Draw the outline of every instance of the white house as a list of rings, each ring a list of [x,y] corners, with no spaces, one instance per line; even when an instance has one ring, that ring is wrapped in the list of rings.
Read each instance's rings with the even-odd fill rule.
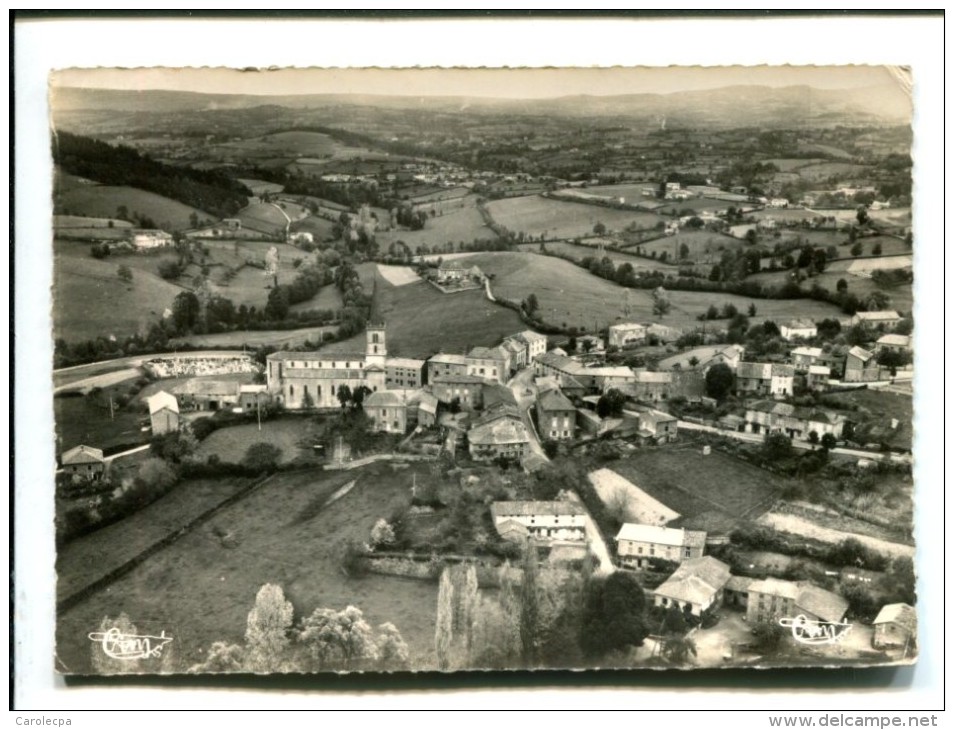
[[[569,501],[499,501],[491,504],[490,509],[494,524],[498,529],[503,522],[514,521],[526,526],[532,538],[550,540],[586,540],[586,512],[580,505]]]
[[[817,327],[814,322],[807,320],[793,320],[779,326],[780,333],[783,338],[790,341],[797,338],[804,339],[809,339],[817,336]]]
[[[174,395],[165,391],[160,391],[147,399],[151,422],[152,434],[157,435],[177,431],[179,427],[179,410],[178,403]]]
[[[172,245],[174,240],[172,235],[162,230],[138,229],[131,232],[131,241],[134,247],[138,250],[146,250],[164,247]]]
[[[647,326],[636,323],[620,323],[622,324],[611,325],[608,329],[608,345],[612,347],[622,348],[643,344],[647,336]]]
[[[624,523],[616,537],[620,565],[635,567],[643,567],[650,563],[653,559],[680,562],[687,559],[701,557],[704,551],[706,536],[705,532],[642,524]]]

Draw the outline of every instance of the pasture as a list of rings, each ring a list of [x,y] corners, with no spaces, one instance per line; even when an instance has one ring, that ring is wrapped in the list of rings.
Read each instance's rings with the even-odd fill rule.
[[[844,162],[824,162],[816,164],[805,166],[798,169],[798,174],[805,180],[813,183],[826,181],[830,179],[837,181],[843,178],[867,175],[870,171],[870,167]]]
[[[869,210],[868,214],[870,219],[888,227],[902,227],[911,226],[911,208],[888,208],[880,210]],[[821,215],[834,217],[840,224],[853,224],[857,222],[856,209],[852,208],[827,209],[821,208],[814,209],[813,212]]]
[[[868,277],[850,275],[847,271],[834,269],[840,262],[833,262],[826,271],[802,282],[801,287],[806,293],[815,284],[832,292],[837,291],[837,282],[844,278],[848,285],[848,292],[855,295],[862,301],[875,292],[882,292],[890,298],[890,307],[902,312],[910,312],[913,308],[913,292],[911,284],[900,284],[896,286],[881,286]],[[778,272],[766,272],[752,275],[746,279],[768,285],[781,286],[790,281],[790,272],[782,271]],[[760,315],[764,304],[774,303],[774,300],[760,300],[756,302]],[[835,311],[823,316],[843,316]]]
[[[378,264],[378,271],[388,283],[394,286],[402,286],[420,281],[420,278],[412,268],[407,266],[399,266]]]
[[[176,638],[176,671],[183,671],[202,659],[213,641],[243,642],[247,615],[262,584],[280,584],[295,607],[297,620],[319,606],[339,610],[351,604],[361,609],[372,626],[392,621],[410,647],[412,668],[431,669],[436,666],[433,651],[437,596],[436,583],[375,575],[359,578],[347,578],[340,569],[341,548],[350,540],[366,541],[373,523],[407,501],[414,473],[419,483],[432,479],[428,466],[414,466],[397,472],[385,463],[349,472],[325,473],[312,470],[277,475],[238,502],[226,508],[104,590],[59,616],[57,631],[57,657],[72,671],[89,670],[89,633],[104,617],[124,611],[135,620],[159,622]],[[326,506],[329,496],[354,479],[356,485],[341,498]],[[218,538],[219,533],[232,536],[228,543]]]
[[[346,145],[323,133],[309,131],[289,130],[222,144],[215,146],[214,151],[230,159],[243,160],[251,159],[288,157],[295,158],[349,158],[366,154],[373,154],[371,150]]]
[[[675,235],[657,239],[643,243],[631,248],[630,250],[642,250],[647,256],[655,253],[657,257],[665,253],[669,262],[680,260],[681,252],[684,245],[688,250],[687,259],[697,263],[715,263],[719,261],[723,250],[736,250],[746,245],[738,239],[722,234],[705,231],[684,230]]]
[[[576,261],[580,261],[588,257],[601,257],[609,258],[617,266],[627,262],[637,270],[656,270],[666,272],[676,271],[677,266],[670,264],[657,262],[645,257],[638,256],[626,250],[616,250],[606,247],[601,255],[595,246],[558,241],[544,244],[546,251],[569,257]],[[541,244],[522,244],[517,247],[520,251],[531,253],[539,253]]]
[[[153,193],[126,186],[86,185],[65,190],[56,196],[54,203],[54,212],[58,214],[100,218],[117,217],[118,207],[125,206],[131,217],[140,214],[153,220],[158,228],[168,231],[188,229],[192,227],[189,217],[195,214],[201,220],[212,221],[215,217],[203,211]]]
[[[495,239],[496,235],[485,224],[479,212],[470,200],[460,200],[441,203],[442,214],[428,218],[424,228],[416,231],[400,230],[381,231],[376,234],[376,238],[382,250],[386,250],[389,244],[400,240],[407,244],[413,253],[420,247],[426,246],[430,249],[437,247],[443,247],[450,243],[457,249],[460,242],[469,243],[476,239]]]
[[[117,269],[120,263],[132,262],[132,257],[102,260],[60,255],[54,257],[54,277],[52,314],[54,335],[72,342],[104,336],[114,335],[118,338],[139,332],[143,333],[162,316],[164,309],[171,306],[174,299],[183,289],[146,271],[135,269],[133,281],[127,284],[118,278]]]
[[[826,162],[821,158],[773,158],[763,161],[766,163],[773,164],[778,168],[780,172],[792,172],[804,167],[811,165],[815,165]]]
[[[238,178],[238,182],[242,183],[245,187],[249,189],[254,196],[261,196],[265,194],[274,194],[281,193],[285,187],[279,184],[257,179]]]
[[[204,462],[209,456],[216,455],[224,462],[240,463],[249,447],[254,444],[261,442],[272,444],[280,450],[279,463],[285,464],[302,457],[313,457],[312,446],[320,429],[313,419],[297,418],[293,417],[262,422],[260,431],[256,422],[247,423],[218,429],[201,442],[195,455]]]
[[[78,445],[85,444],[107,449],[124,444],[144,443],[148,440],[149,431],[142,431],[143,425],[148,425],[148,416],[127,408],[116,408],[111,420],[107,403],[98,399],[75,395],[62,395],[53,398],[54,419],[56,440],[55,449],[59,453]]]
[[[66,229],[123,228],[128,229],[133,226],[130,222],[112,218],[101,218],[67,215],[53,215],[53,225],[56,230]]]
[[[291,348],[304,346],[308,343],[321,342],[325,333],[333,333],[337,331],[337,324],[286,330],[240,330],[223,333],[187,336],[170,340],[170,346],[175,347],[187,344],[197,347],[222,348],[233,348],[271,346],[279,348]]]
[[[276,234],[285,230],[290,220],[294,220],[290,213],[286,216],[276,205],[265,203],[252,203],[237,213],[234,217],[241,220],[243,228],[247,228],[269,234]]]
[[[548,239],[581,237],[591,235],[596,224],[601,223],[611,231],[619,231],[632,225],[639,229],[652,229],[661,219],[658,215],[634,211],[620,210],[594,205],[550,199],[540,196],[526,196],[490,202],[487,207],[496,222],[517,233],[521,232],[536,237],[543,236]]]
[[[638,456],[627,457],[611,463],[612,470],[632,482],[655,499],[690,520],[698,527],[700,520],[724,525],[727,518],[731,520],[755,519],[769,509],[782,492],[793,481],[764,470],[716,450],[707,455],[701,454],[701,448],[693,445],[640,451]],[[686,479],[688,474],[705,475],[703,479]]]

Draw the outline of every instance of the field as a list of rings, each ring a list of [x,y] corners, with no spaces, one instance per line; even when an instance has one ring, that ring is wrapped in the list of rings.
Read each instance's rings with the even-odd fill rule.
[[[469,195],[471,191],[465,187],[455,187],[453,188],[443,188],[430,192],[412,195],[407,200],[415,206],[449,200],[459,199]]]
[[[526,326],[515,312],[487,300],[482,288],[444,295],[430,284],[422,282],[395,287],[379,276],[374,308],[376,317],[387,321],[387,341],[389,355],[425,358],[440,351],[459,353],[478,345],[489,346],[496,344],[505,336],[523,330]],[[326,346],[328,352],[342,352],[365,351],[365,337],[364,333],[349,339]]]
[[[218,145],[213,148],[213,153],[237,160],[290,157],[291,158],[347,158],[374,153],[366,149],[350,147],[338,142],[326,134],[308,131],[285,131]]]
[[[848,284],[848,292],[853,294],[863,301],[874,292],[882,292],[890,298],[890,306],[901,312],[911,312],[913,305],[913,290],[911,285],[906,284],[890,287],[881,287],[870,278],[850,275],[844,270],[835,269],[833,264],[824,272],[802,282],[801,287],[806,292],[815,284],[832,292],[837,291],[837,282],[844,278]],[[780,272],[765,272],[748,276],[747,280],[756,281],[766,285],[781,286],[789,281],[790,272],[782,271]],[[773,303],[765,300],[756,303],[761,313],[762,305]],[[833,312],[825,316],[842,316]]]
[[[536,293],[544,320],[559,325],[583,327],[590,331],[619,321],[661,322],[669,326],[694,328],[700,325],[697,319],[713,301],[718,304],[731,303],[744,312],[753,300],[738,295],[703,292],[669,291],[671,311],[661,320],[652,313],[652,298],[650,290],[627,289],[597,277],[567,261],[535,254],[506,252],[477,254],[467,260],[495,276],[490,288],[496,294],[519,303],[531,293]],[[759,313],[751,321],[756,324],[767,318],[773,319],[801,317],[822,318],[836,315],[838,311],[834,306],[806,299],[793,301],[773,300],[754,300]],[[628,303],[629,313],[623,311]]]
[[[748,215],[754,219],[758,220],[771,219],[780,223],[799,222],[805,220],[812,220],[822,215],[827,215],[827,213],[812,209],[792,208],[763,208],[765,209],[754,211]],[[854,211],[851,216],[854,218]]]
[[[149,326],[160,319],[165,308],[170,307],[182,289],[145,271],[135,271],[133,281],[128,285],[117,277],[117,267],[127,259],[101,260],[68,256],[55,256],[54,261],[54,305],[52,309],[54,335],[70,342],[112,335],[118,337],[147,331]]]
[[[807,166],[825,162],[820,158],[774,158],[763,161],[767,163],[773,164],[778,168],[780,172],[791,172]]]
[[[414,253],[419,246],[436,247],[443,246],[450,242],[456,246],[461,242],[471,243],[475,239],[495,239],[495,235],[485,224],[479,212],[473,205],[468,203],[459,207],[447,209],[460,204],[457,200],[442,204],[444,213],[433,218],[428,218],[424,228],[418,231],[396,230],[377,233],[376,238],[382,250],[386,251],[390,243],[400,240],[405,242]]]
[[[148,425],[148,417],[126,408],[117,408],[114,412],[114,418],[110,420],[108,408],[101,408],[89,398],[82,396],[64,396],[53,398],[53,406],[56,442],[53,444],[53,434],[49,438],[49,444],[59,453],[81,444],[85,444],[106,449],[123,444],[145,443],[150,432],[141,430],[144,425]]]
[[[230,478],[218,480],[200,480],[184,482],[156,501],[118,522],[72,541],[59,550],[57,558],[57,596],[59,600],[87,586],[121,565],[174,530],[188,523],[193,517],[225,500],[245,484],[248,480]]]
[[[263,422],[260,432],[256,423],[251,423],[219,429],[202,441],[196,452],[198,459],[205,460],[208,456],[217,455],[224,462],[237,463],[241,462],[249,446],[259,442],[267,442],[281,449],[280,463],[288,463],[300,456],[312,456],[311,447],[317,427],[313,421],[300,418],[288,418]]]
[[[638,452],[638,456],[612,462],[611,469],[632,482],[668,507],[679,513],[693,525],[698,526],[708,520],[722,525],[727,517],[733,520],[754,519],[770,508],[790,481],[715,450],[704,456],[698,447],[677,447]],[[688,474],[706,475],[704,479],[686,479]]]
[[[131,228],[132,224],[128,222],[113,218],[98,218],[68,215],[53,215],[53,222],[54,229],[69,229],[116,228]]]
[[[704,231],[684,231],[673,236],[669,236],[644,243],[630,249],[638,248],[648,255],[655,252],[657,257],[666,252],[669,261],[678,260],[683,244],[688,247],[688,259],[696,263],[715,263],[719,261],[723,250],[736,250],[744,245],[740,240],[726,235]]]
[[[832,178],[839,178],[864,175],[871,170],[865,166],[842,162],[822,162],[822,163],[801,167],[798,171],[799,175],[804,179],[810,182],[822,182]]]
[[[432,668],[437,589],[434,583],[373,575],[363,578],[347,578],[338,567],[341,548],[350,539],[365,541],[374,522],[407,498],[415,467],[398,472],[383,464],[334,475],[311,471],[278,475],[241,501],[229,507],[110,586],[59,617],[57,628],[57,656],[71,672],[89,669],[89,631],[96,629],[103,617],[124,611],[135,621],[148,621],[163,625],[175,638],[176,670],[183,671],[203,658],[203,654],[214,641],[242,642],[248,613],[259,589],[265,583],[281,584],[299,619],[319,606],[339,610],[351,604],[361,609],[372,626],[392,621],[409,645],[413,668]],[[357,480],[352,490],[329,506],[323,506],[331,494],[352,480]],[[226,548],[214,531],[230,533],[236,542]],[[417,480],[431,479],[428,467],[417,467]]]
[[[592,234],[594,226],[601,221],[610,231],[619,231],[632,224],[641,229],[653,228],[662,218],[654,214],[620,210],[587,204],[554,200],[538,196],[528,196],[490,202],[488,207],[495,221],[512,231],[538,237],[542,235],[548,238],[573,238]]]
[[[152,219],[158,228],[168,231],[191,229],[190,216],[194,213],[202,220],[211,220],[215,218],[210,214],[156,194],[130,187],[120,186],[92,185],[76,187],[65,191],[56,196],[54,210],[59,214],[104,218],[115,217],[120,206],[125,206],[132,217],[137,213]]]
[[[868,215],[872,220],[889,227],[893,226],[904,227],[911,225],[911,208],[889,208],[880,210],[869,210]],[[857,220],[855,208],[842,209],[830,209],[818,208],[812,210],[815,214],[834,217],[840,224],[854,224]]]
[[[393,286],[402,286],[419,282],[421,279],[411,267],[379,264],[378,269],[379,273]]]
[[[253,330],[201,335],[192,335],[171,340],[169,345],[175,347],[187,344],[196,347],[225,348],[257,347],[268,345],[280,348],[285,347],[292,348],[302,346],[307,342],[316,343],[322,340],[324,333],[337,331],[337,325],[330,325],[284,330]]]
[[[602,256],[610,259],[617,266],[627,262],[636,269],[655,270],[666,272],[675,271],[677,267],[675,265],[654,261],[648,258],[638,256],[623,250],[615,250],[605,247]],[[600,256],[598,248],[594,246],[559,241],[546,243],[545,247],[547,251],[564,256],[568,256],[577,261],[590,257]],[[538,253],[540,249],[540,244],[522,244],[518,246],[518,250],[529,253]]]
[[[281,193],[285,187],[279,184],[261,180],[253,179],[247,179],[239,178],[238,181],[247,187],[251,191],[253,195],[260,196],[269,193]]]
[[[643,200],[656,200],[655,196],[644,196],[641,191],[645,188],[651,188],[655,191],[658,187],[658,183],[654,182],[646,182],[644,183],[633,183],[614,185],[591,186],[582,191],[590,194],[617,197],[623,197],[626,204],[634,204]]]
[[[683,215],[682,211],[689,210],[696,212],[725,210],[733,204],[728,201],[702,197],[700,198],[692,198],[685,200],[670,200],[661,201],[665,205],[657,209],[660,214],[670,215],[674,213],[679,215]]]
[[[242,221],[243,228],[247,228],[265,233],[272,234],[278,231],[284,231],[288,221],[285,215],[275,205],[264,203],[254,203],[239,211],[234,217]]]

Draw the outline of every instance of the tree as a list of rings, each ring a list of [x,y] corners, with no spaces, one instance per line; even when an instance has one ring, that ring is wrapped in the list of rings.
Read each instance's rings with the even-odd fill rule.
[[[474,612],[477,600],[477,584],[476,569],[474,565],[459,564],[454,566],[445,567],[441,574],[437,608],[435,636],[435,645],[439,668],[444,670],[464,667],[470,664],[475,618]]]
[[[594,226],[593,231],[595,235],[601,236],[605,234],[607,229],[605,225],[601,222],[597,222]]]
[[[266,305],[265,312],[268,319],[275,321],[284,320],[288,315],[290,308],[290,302],[288,289],[285,285],[274,287],[269,293]]]
[[[615,388],[611,388],[600,397],[597,403],[597,414],[602,418],[607,418],[613,416],[618,416],[621,414],[626,401],[625,395]]]
[[[668,662],[672,664],[680,665],[688,663],[690,656],[697,656],[697,648],[695,643],[691,638],[681,635],[676,635],[665,638],[661,650],[661,656]]]
[[[375,522],[370,534],[370,546],[375,549],[383,547],[386,548],[393,545],[395,541],[395,535],[394,528],[384,518],[380,518]]]
[[[718,319],[719,315],[718,308],[714,304],[710,304],[705,315],[705,319],[709,320],[713,320]]]
[[[173,320],[178,331],[185,332],[191,330],[195,325],[200,314],[200,304],[198,299],[194,293],[190,292],[182,292],[175,297],[173,304]]]
[[[680,258],[684,260],[689,257],[690,250],[687,244],[683,242],[680,246],[679,250]]]
[[[748,316],[751,317],[755,317],[757,314],[757,308],[753,301],[749,306],[747,312],[748,310]]]
[[[852,256],[856,257],[860,256],[863,252],[863,247],[861,242],[857,242],[851,247],[850,252]]]
[[[882,254],[882,245],[879,241],[879,243],[875,243],[872,249],[872,255],[878,256]]]
[[[528,316],[532,318],[539,308],[539,303],[535,293],[531,293],[523,302],[523,306]]]
[[[342,407],[344,409],[352,398],[352,393],[350,388],[347,384],[343,384],[338,387],[336,395]]]
[[[365,619],[361,610],[352,605],[339,612],[328,608],[317,608],[303,621],[298,637],[299,642],[308,653],[313,663],[312,669],[317,671],[330,669],[343,670],[362,669],[374,664],[380,657],[378,643],[371,626]],[[396,635],[397,630],[391,627]]]
[[[734,384],[734,375],[731,368],[725,363],[715,363],[706,373],[705,379],[707,395],[720,401],[724,399],[730,392]]]
[[[290,631],[293,621],[294,608],[290,602],[286,600],[281,586],[265,583],[258,592],[254,606],[247,616],[247,625],[245,634],[246,648],[246,668],[252,672],[267,673],[285,671],[289,671],[293,668],[289,657]]]
[[[265,442],[260,442],[250,445],[246,451],[242,461],[242,464],[251,470],[258,472],[271,472],[275,470],[282,453],[281,449],[273,444]]]
[[[785,629],[780,625],[774,621],[758,622],[752,629],[752,634],[754,638],[753,644],[753,648],[762,653],[771,653],[777,649],[785,633]]]
[[[306,391],[303,396],[301,404],[304,410],[313,410],[315,407],[315,403],[314,399],[309,392]]]
[[[771,461],[779,461],[790,456],[792,452],[792,439],[783,432],[775,431],[766,434],[763,444],[762,450],[765,457]]]
[[[653,314],[661,318],[668,314],[671,308],[671,302],[666,298],[662,297],[660,298],[654,298],[653,305]]]
[[[856,213],[856,217],[858,224],[863,226],[868,223],[869,219],[868,211],[866,206],[859,206]]]
[[[176,260],[167,259],[160,262],[158,266],[158,272],[161,278],[168,280],[173,280],[178,278],[182,272],[182,268]]]
[[[194,665],[189,668],[189,673],[216,673],[239,672],[243,670],[245,665],[245,651],[242,646],[221,641],[213,643],[206,657],[205,661]]]
[[[836,288],[838,292],[846,292],[848,289],[848,282],[843,278],[839,278],[836,284]]]
[[[836,447],[837,443],[836,437],[832,433],[828,432],[821,436],[820,442],[823,450],[828,451]]]
[[[819,435],[816,430],[811,430],[808,435],[808,440],[811,445],[813,449],[819,442]]]
[[[117,269],[117,275],[123,282],[127,284],[132,283],[133,279],[133,273],[130,267],[126,265],[120,265]]]
[[[586,588],[582,616],[581,647],[586,655],[595,660],[613,651],[621,651],[634,646],[641,646],[649,632],[646,620],[646,598],[638,579],[632,573],[625,571],[616,571],[605,577],[593,577]]]
[[[892,376],[896,375],[897,369],[907,366],[912,360],[911,353],[903,350],[892,350],[884,349],[879,352],[876,359],[879,365],[890,369]]]

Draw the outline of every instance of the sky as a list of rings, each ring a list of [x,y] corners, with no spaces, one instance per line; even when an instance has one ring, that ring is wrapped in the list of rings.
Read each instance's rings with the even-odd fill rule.
[[[493,69],[353,69],[283,69],[242,71],[223,68],[201,68],[69,69],[53,72],[52,85],[120,89],[151,89],[261,95],[344,93],[425,96],[462,96],[508,98],[546,98],[581,94],[604,95],[647,93],[667,93],[742,85],[790,86],[803,84],[826,89],[858,88],[893,82],[892,68],[881,66],[766,66],[684,67]]]

